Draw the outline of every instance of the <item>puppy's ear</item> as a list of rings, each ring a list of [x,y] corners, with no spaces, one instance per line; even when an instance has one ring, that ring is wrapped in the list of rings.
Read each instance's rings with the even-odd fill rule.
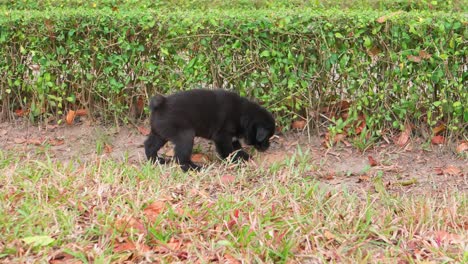
[[[260,126],[257,126],[256,137],[256,141],[259,142],[263,142],[266,138],[267,140],[268,132],[270,132],[266,129]]]

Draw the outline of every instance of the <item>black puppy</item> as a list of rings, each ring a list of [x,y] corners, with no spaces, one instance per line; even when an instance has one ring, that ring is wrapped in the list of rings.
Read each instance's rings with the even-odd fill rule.
[[[265,151],[269,146],[269,140],[275,131],[275,122],[273,116],[265,109],[257,104],[239,96],[235,93],[222,90],[211,90],[198,89],[176,93],[167,97],[157,95],[150,99],[151,121],[151,132],[144,144],[146,156],[150,160],[165,164],[165,160],[157,155],[158,151],[168,140],[175,144],[175,157],[184,171],[191,169],[197,170],[201,168],[191,161],[194,137],[200,137],[213,140],[216,146],[217,151],[223,160],[236,150],[233,156],[233,160],[247,160],[251,157],[242,149],[239,139],[243,138],[248,145],[253,145],[258,151]]]

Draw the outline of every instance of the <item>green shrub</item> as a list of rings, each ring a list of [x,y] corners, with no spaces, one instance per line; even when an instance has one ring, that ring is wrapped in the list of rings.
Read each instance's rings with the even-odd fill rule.
[[[213,86],[236,90],[243,95],[256,98],[277,114],[280,124],[287,125],[293,117],[345,100],[351,103],[347,119],[335,122],[351,124],[364,115],[366,119],[366,130],[378,136],[384,127],[403,128],[406,121],[430,125],[443,120],[451,131],[463,130],[468,122],[467,67],[466,18],[463,14],[436,12],[413,12],[342,11],[336,10],[318,11],[310,9],[183,11],[119,11],[83,9],[78,8],[43,11],[7,11],[0,19],[0,57],[6,58],[0,62],[0,102],[5,112],[19,108],[30,109],[30,117],[35,119],[49,115],[60,115],[67,109],[86,106],[96,115],[126,117],[139,99],[154,93]]]

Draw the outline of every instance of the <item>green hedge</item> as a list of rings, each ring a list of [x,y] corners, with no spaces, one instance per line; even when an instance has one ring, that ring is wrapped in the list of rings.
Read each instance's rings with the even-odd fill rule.
[[[30,118],[61,115],[67,108],[88,107],[93,113],[105,116],[126,117],[137,101],[155,93],[209,86],[216,86],[239,91],[243,95],[253,97],[263,102],[276,113],[281,124],[285,124],[297,115],[347,99],[351,104],[348,119],[333,121],[338,128],[359,119],[359,115],[365,115],[367,128],[377,135],[386,127],[402,128],[407,120],[433,126],[439,121],[445,121],[451,131],[465,129],[468,121],[467,68],[467,20],[463,14],[449,14],[441,12],[407,12],[395,13],[371,11],[342,11],[336,10],[318,11],[306,9],[244,11],[240,10],[175,12],[141,11],[116,11],[82,9],[45,11],[9,11],[0,18],[0,58],[6,58],[0,62],[0,102],[4,114],[19,108],[30,109]]]
[[[200,9],[229,9],[233,8],[248,9],[295,8],[293,7],[310,8],[339,8],[389,10],[401,10],[408,11],[415,10],[464,11],[468,10],[468,5],[465,0],[307,0],[232,0],[228,1],[224,0],[90,0],[0,0],[0,8],[23,10],[43,10],[59,8],[66,8],[89,7],[97,9],[109,8],[130,9],[140,8],[144,9],[151,8],[156,9],[160,8],[169,9],[185,9],[189,10]]]

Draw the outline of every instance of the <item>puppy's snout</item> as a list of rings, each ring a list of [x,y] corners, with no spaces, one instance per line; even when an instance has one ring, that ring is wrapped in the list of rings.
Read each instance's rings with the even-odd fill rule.
[[[269,141],[264,141],[266,142],[263,142],[254,146],[258,151],[262,152],[266,151],[269,147],[270,145]]]

